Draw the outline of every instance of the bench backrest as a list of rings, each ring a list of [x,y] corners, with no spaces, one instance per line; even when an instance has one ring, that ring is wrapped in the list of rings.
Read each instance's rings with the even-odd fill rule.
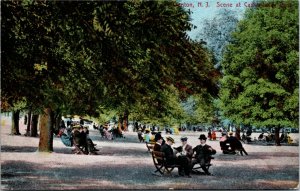
[[[161,164],[166,161],[165,154],[163,152],[157,151],[152,151],[152,156],[154,164],[157,165]]]
[[[156,142],[151,142],[147,143],[146,141],[146,146],[148,150],[148,151],[152,151],[154,147],[155,143]]]

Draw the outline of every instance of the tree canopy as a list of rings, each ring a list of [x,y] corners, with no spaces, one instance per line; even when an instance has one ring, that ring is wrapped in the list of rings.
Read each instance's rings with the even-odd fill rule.
[[[1,107],[5,110],[20,109],[19,105],[32,109],[37,113],[47,113],[45,118],[50,123],[39,123],[48,126],[43,130],[41,141],[51,141],[51,128],[53,121],[53,113],[98,116],[104,113],[108,114],[137,113],[143,118],[147,118],[154,121],[171,121],[182,117],[183,110],[179,108],[181,100],[193,94],[204,95],[216,96],[218,92],[217,82],[219,74],[213,67],[212,57],[201,44],[190,40],[186,33],[192,26],[189,21],[189,13],[181,7],[175,5],[174,1],[102,1],[37,1],[26,0],[22,1],[8,1],[2,2],[2,79],[2,88]],[[48,150],[45,146],[42,150]]]
[[[227,47],[222,63],[224,75],[221,80],[220,100],[219,105],[224,118],[227,118],[238,124],[242,123],[249,125],[275,127],[298,127],[299,112],[298,111],[299,102],[298,98],[299,86],[298,72],[299,46],[299,24],[298,26],[299,14],[298,3],[294,1],[286,1],[282,2],[274,1],[260,1],[255,8],[248,9],[243,20],[238,25],[237,31],[233,33],[233,40]]]

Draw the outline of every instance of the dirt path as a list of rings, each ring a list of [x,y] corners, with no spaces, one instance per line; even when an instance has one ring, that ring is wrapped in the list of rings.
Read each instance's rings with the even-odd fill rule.
[[[228,189],[279,189],[281,190],[298,188],[299,180],[299,146],[266,146],[243,144],[249,155],[247,156],[241,156],[237,155],[231,156],[221,154],[221,152],[218,141],[208,141],[208,144],[212,146],[217,150],[211,171],[215,176],[208,176],[194,175],[190,178],[160,177],[152,175],[154,168],[151,156],[146,150],[145,144],[138,142],[136,133],[130,132],[126,133],[126,138],[113,141],[103,140],[97,131],[93,130],[89,131],[99,150],[99,155],[77,155],[71,154],[71,148],[65,147],[62,143],[59,138],[54,138],[54,152],[45,154],[36,152],[39,140],[38,138],[34,138],[22,136],[9,136],[10,129],[9,124],[6,118],[2,118],[1,124],[1,190],[78,190],[119,189],[213,189],[217,190]],[[187,132],[183,134],[189,136],[189,143],[194,146],[199,143],[198,137],[200,133]],[[178,146],[179,140],[181,135],[173,135]],[[23,135],[25,127],[21,126],[21,132]],[[172,173],[177,175],[177,169]],[[293,137],[298,138],[297,134]]]

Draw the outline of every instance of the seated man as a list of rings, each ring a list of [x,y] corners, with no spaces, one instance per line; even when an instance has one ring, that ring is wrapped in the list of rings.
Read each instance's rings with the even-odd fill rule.
[[[166,160],[167,165],[179,165],[178,170],[178,172],[180,176],[184,176],[183,172],[181,171],[184,171],[185,175],[190,178],[190,169],[189,162],[187,159],[187,158],[180,157],[176,157],[171,146],[173,145],[175,141],[174,140],[172,137],[168,137],[165,139],[167,139],[166,143],[161,147],[161,152],[163,152],[165,154]]]
[[[165,141],[163,140],[163,136],[162,138],[160,131],[159,133],[155,134],[155,144],[153,148],[153,151],[161,151],[161,148],[164,143],[165,145]],[[151,174],[157,175],[161,175],[157,172],[159,171],[155,171]],[[161,159],[157,159],[157,161],[160,165],[162,162],[162,160]]]
[[[184,137],[181,137],[181,141],[182,145],[179,147],[175,148],[175,153],[177,157],[187,157],[187,160],[188,158],[189,162],[191,162],[193,154],[193,150],[192,146],[187,143],[188,138],[186,136],[182,136]]]
[[[210,164],[211,156],[211,155],[216,154],[216,150],[215,150],[210,146],[206,144],[206,139],[207,139],[205,135],[203,134],[201,134],[199,138],[200,142],[201,143],[194,148],[193,147],[193,152],[195,152],[195,158],[192,162],[192,166],[193,166],[198,163],[199,163],[201,167],[205,173],[207,175],[211,175],[211,173],[209,173],[207,166],[207,164]]]
[[[165,140],[164,142],[162,135],[161,137],[161,133],[157,133],[155,136],[155,142],[156,140],[153,150],[156,151],[161,151],[161,148],[164,143],[165,145]]]

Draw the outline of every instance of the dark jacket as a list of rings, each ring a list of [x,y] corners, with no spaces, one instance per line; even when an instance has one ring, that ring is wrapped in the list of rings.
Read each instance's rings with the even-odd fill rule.
[[[196,152],[195,157],[198,160],[204,159],[205,161],[209,161],[211,159],[211,155],[212,155],[216,154],[216,150],[212,149],[212,151],[208,148],[212,148],[212,147],[206,144],[204,146],[200,145],[197,145],[197,146],[193,148],[193,152]]]
[[[73,139],[75,143],[76,144],[80,146],[85,146],[86,144],[86,134],[84,132],[80,132],[77,130],[75,130],[73,134]]]
[[[226,143],[229,143],[231,148],[231,150],[242,149],[243,147],[241,143],[236,137],[230,136],[226,141]]]
[[[164,146],[164,141],[161,145],[156,142],[153,149],[155,151],[161,151],[161,148],[163,144]]]
[[[187,158],[188,157],[191,161],[193,154],[193,149],[191,145],[187,144],[185,148]]]
[[[165,155],[167,164],[170,165],[174,165],[175,163],[176,156],[174,154],[173,150],[170,145],[166,144],[165,144],[161,146],[161,153],[162,151]]]

